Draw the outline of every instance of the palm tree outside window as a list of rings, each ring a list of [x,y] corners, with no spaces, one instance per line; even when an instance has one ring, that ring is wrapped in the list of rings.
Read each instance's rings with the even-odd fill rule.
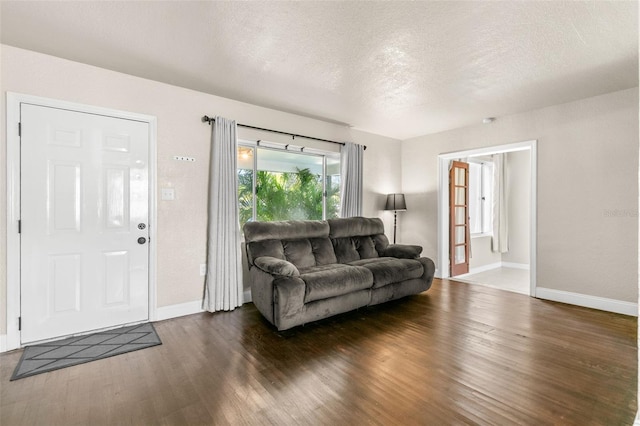
[[[338,153],[316,154],[238,144],[238,194],[240,225],[252,220],[264,221],[287,220],[319,220],[338,217],[340,209],[340,157]]]

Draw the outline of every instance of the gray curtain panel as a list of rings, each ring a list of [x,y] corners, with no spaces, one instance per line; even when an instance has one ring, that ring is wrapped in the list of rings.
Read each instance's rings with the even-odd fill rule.
[[[341,207],[340,216],[344,218],[358,216],[362,216],[363,180],[363,168],[364,146],[348,142],[341,148],[341,177],[342,181],[341,200]]]

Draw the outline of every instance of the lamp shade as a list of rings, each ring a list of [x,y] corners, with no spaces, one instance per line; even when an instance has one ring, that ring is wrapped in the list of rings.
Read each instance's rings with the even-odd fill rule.
[[[401,211],[407,210],[406,205],[405,198],[404,194],[388,194],[385,207],[385,210]]]

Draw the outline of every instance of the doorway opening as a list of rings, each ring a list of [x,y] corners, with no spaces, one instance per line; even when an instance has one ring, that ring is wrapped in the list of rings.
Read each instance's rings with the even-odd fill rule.
[[[461,161],[471,165],[469,198],[487,199],[487,206],[480,202],[476,208],[471,200],[469,210],[475,209],[477,213],[469,225],[470,245],[468,264],[468,273],[455,276],[456,280],[522,293],[535,297],[536,293],[536,185],[537,157],[536,152],[537,140],[441,154],[439,158],[438,225],[438,251],[437,274],[440,278],[451,278],[451,260],[450,181],[449,177],[452,161]],[[481,188],[473,190],[474,168],[479,180],[483,173],[483,168],[477,166],[489,162],[493,169],[498,154],[502,154],[505,162],[504,173],[508,183],[504,186],[507,199],[502,201],[507,205],[506,212],[511,212],[505,223],[497,222],[491,212],[491,205],[496,206],[498,199]],[[498,241],[499,231],[493,232],[493,226],[502,228],[502,242]],[[511,223],[507,226],[509,218]]]

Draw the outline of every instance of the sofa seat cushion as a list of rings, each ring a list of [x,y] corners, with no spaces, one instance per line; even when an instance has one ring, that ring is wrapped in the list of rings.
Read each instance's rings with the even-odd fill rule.
[[[305,294],[304,303],[339,296],[360,290],[371,288],[373,284],[373,276],[371,271],[364,267],[341,264],[334,264],[332,265],[324,265],[315,267],[305,268],[300,271],[300,278],[305,282]]]
[[[402,259],[383,257],[381,258],[366,259],[350,262],[349,265],[363,267],[369,270],[373,275],[373,288],[379,288],[394,283],[410,279],[419,278],[423,275],[424,269],[420,261],[413,259]]]

